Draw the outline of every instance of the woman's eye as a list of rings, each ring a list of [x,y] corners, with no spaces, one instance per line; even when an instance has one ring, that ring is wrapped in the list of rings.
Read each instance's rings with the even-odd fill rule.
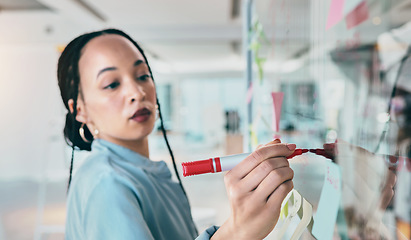
[[[119,82],[114,82],[110,84],[103,88],[106,89],[114,89],[119,86]]]
[[[145,81],[150,78],[150,75],[146,74],[146,75],[139,76],[138,79],[139,80]]]

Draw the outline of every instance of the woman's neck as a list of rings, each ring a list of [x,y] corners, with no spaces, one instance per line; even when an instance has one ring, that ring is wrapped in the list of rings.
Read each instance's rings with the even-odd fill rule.
[[[103,139],[110,142],[111,142],[129,149],[147,158],[149,158],[149,152],[148,139],[146,136],[145,138],[137,140],[133,140],[107,139]]]

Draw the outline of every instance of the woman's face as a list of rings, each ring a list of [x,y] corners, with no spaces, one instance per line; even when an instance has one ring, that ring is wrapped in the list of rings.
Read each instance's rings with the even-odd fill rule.
[[[147,65],[142,55],[134,45],[127,39],[119,35],[111,34],[97,37],[93,39],[83,48],[81,57],[79,61],[80,85],[80,89],[81,95],[78,99],[77,108],[78,113],[76,119],[81,122],[86,123],[92,134],[96,128],[99,132],[97,137],[119,144],[126,142],[146,139],[147,135],[151,132],[154,126],[156,111],[156,95],[155,86]]]

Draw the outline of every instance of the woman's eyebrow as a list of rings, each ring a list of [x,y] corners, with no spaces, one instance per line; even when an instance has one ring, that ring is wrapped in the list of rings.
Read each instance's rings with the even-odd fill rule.
[[[108,71],[113,71],[117,69],[116,67],[109,67],[105,68],[99,71],[96,78],[100,77],[98,76],[105,72]]]
[[[115,67],[106,67],[108,68],[103,68],[103,69],[99,71],[96,78],[97,78],[103,73],[107,71],[113,71],[118,69]],[[147,64],[142,60],[138,60],[132,65],[137,66],[143,63],[143,64]]]
[[[137,60],[134,64],[134,66],[137,66],[143,63],[146,64],[143,60]]]

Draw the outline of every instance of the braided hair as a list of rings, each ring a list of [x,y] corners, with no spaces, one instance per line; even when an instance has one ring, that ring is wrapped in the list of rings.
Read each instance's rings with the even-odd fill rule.
[[[70,168],[70,173],[68,183],[68,190],[70,186],[72,174],[74,155],[74,150],[77,149],[90,151],[93,137],[86,125],[83,126],[84,130],[84,135],[89,142],[84,141],[78,132],[82,124],[76,120],[77,110],[76,112],[77,98],[83,96],[81,93],[79,68],[78,64],[84,47],[89,41],[99,36],[109,34],[114,34],[122,36],[129,40],[140,52],[144,58],[151,76],[153,75],[144,52],[138,44],[128,35],[121,30],[113,29],[104,29],[104,30],[87,33],[79,36],[70,42],[66,47],[59,58],[57,74],[61,97],[68,112],[66,116],[66,120],[64,130],[64,136],[67,144],[72,147],[72,152]],[[186,193],[181,181],[177,168],[173,153],[169,144],[161,112],[160,102],[156,98],[159,112],[159,117],[161,122],[160,126],[168,149],[179,184],[185,196],[187,197]],[[68,103],[71,98],[73,101],[73,108],[71,113]]]

